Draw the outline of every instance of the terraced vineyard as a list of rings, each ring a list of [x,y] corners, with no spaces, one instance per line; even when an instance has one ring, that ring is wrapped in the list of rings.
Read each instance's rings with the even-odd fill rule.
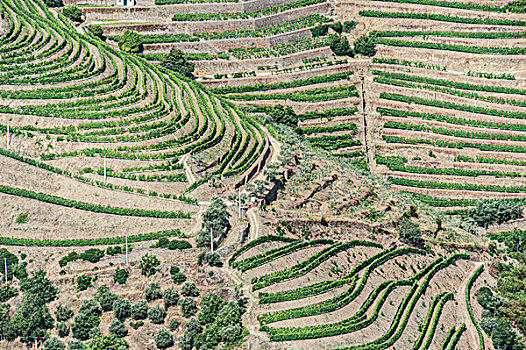
[[[430,255],[423,250],[411,247],[391,248],[386,249],[376,242],[359,240],[336,242],[329,239],[316,239],[308,241],[284,239],[278,236],[263,236],[241,248],[229,259],[229,264],[242,272],[242,278],[250,281],[252,290],[259,295],[255,313],[261,329],[270,340],[282,342],[284,348],[386,349],[392,347],[408,349],[443,349],[447,348],[474,349],[470,336],[465,331],[470,306],[464,306],[466,310],[459,310],[464,302],[470,303],[470,291],[484,267],[472,263],[468,254],[454,254],[448,257]],[[418,334],[412,331],[418,327]],[[463,282],[468,283],[463,290]]]

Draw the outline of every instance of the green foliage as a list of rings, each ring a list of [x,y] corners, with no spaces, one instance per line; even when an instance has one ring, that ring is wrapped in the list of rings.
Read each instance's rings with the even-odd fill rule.
[[[501,200],[495,200],[487,202],[479,202],[476,207],[469,210],[467,214],[470,218],[476,222],[479,226],[487,228],[491,224],[495,223],[500,224],[508,221],[517,219],[522,217],[522,205],[519,204]]]
[[[179,294],[176,288],[172,287],[165,289],[162,294],[163,294],[163,299],[165,307],[165,309],[167,309],[171,306],[173,306],[177,305],[179,298]]]
[[[86,349],[84,345],[81,341],[76,340],[72,340],[68,342],[68,350],[84,350]]]
[[[327,35],[329,26],[325,24],[322,24],[315,27],[313,27],[310,29],[313,37],[318,37],[322,36]]]
[[[10,251],[5,248],[0,248],[0,261],[4,262],[4,258],[7,263],[7,278],[11,280],[12,280],[15,273],[16,266],[19,264],[18,259],[16,255],[11,253]],[[4,268],[0,268],[0,272],[2,275],[2,281],[5,281],[6,278],[5,273],[5,265]]]
[[[125,325],[123,321],[122,321],[118,318],[114,318],[110,323],[109,328],[109,332],[110,334],[114,334],[120,338],[124,337],[128,334],[128,330]]]
[[[99,317],[102,313],[102,309],[100,305],[96,300],[92,299],[84,299],[78,311],[79,314],[82,314],[88,316],[94,316]]]
[[[120,338],[114,334],[108,334],[110,335],[99,336],[88,342],[87,349],[90,350],[124,350],[130,348],[126,340]]]
[[[131,310],[132,306],[129,300],[127,299],[117,299],[113,304],[113,306],[114,316],[118,319],[122,321],[131,316]]]
[[[163,328],[162,328],[154,335],[154,339],[156,346],[160,349],[166,349],[174,345],[174,341],[173,336],[167,329]]]
[[[157,324],[163,324],[166,316],[166,312],[164,308],[164,307],[159,304],[149,307],[147,314],[148,312],[148,317],[151,321],[152,323]]]
[[[180,298],[178,302],[178,304],[181,308],[182,313],[183,317],[187,318],[191,317],[196,314],[197,310],[197,306],[194,299],[188,297],[186,298]]]
[[[81,275],[77,277],[77,288],[79,291],[83,291],[89,288],[89,287],[93,287],[93,282],[92,284],[93,279],[91,276]]]
[[[142,275],[149,277],[150,276],[154,275],[157,271],[160,264],[160,262],[156,255],[145,254],[141,259],[139,266],[141,270]]]
[[[0,303],[4,303],[10,299],[18,295],[18,292],[16,288],[12,286],[5,284],[4,284],[0,286]]]
[[[65,322],[59,322],[57,323],[56,323],[55,327],[60,338],[61,336],[62,338],[68,336],[70,331],[69,325]]]
[[[290,126],[296,126],[298,122],[296,114],[293,109],[289,106],[285,106],[278,104],[269,108],[266,113],[271,117],[274,122],[285,125]]]
[[[347,33],[348,33],[352,30],[356,28],[357,24],[357,22],[353,21],[345,21],[347,22],[343,22],[342,28],[342,32]]]
[[[125,30],[119,41],[119,47],[121,51],[131,53],[136,53],[141,52],[143,48],[142,46],[142,42],[141,38],[139,34],[133,31],[129,30]]]
[[[169,328],[172,332],[176,331],[180,324],[180,322],[176,317],[172,317],[169,322]]]
[[[83,313],[79,313],[78,315],[74,317],[74,321],[71,325],[72,334],[74,338],[85,341],[92,337],[92,329],[93,329],[99,326],[100,322],[99,316],[87,315]]]
[[[55,315],[57,321],[62,322],[67,321],[73,317],[74,313],[72,309],[66,306],[60,304],[56,306]]]
[[[522,13],[526,12],[526,1],[524,0],[513,0],[515,1],[508,2],[505,7],[507,11],[514,12]]]
[[[198,317],[199,322],[203,325],[208,324],[213,322],[224,305],[225,303],[224,298],[214,293],[211,293],[202,298],[201,303],[201,308]]]
[[[125,284],[130,274],[126,269],[123,269],[117,268],[114,274],[113,279],[114,283],[123,284]]]
[[[62,0],[44,0],[45,5],[49,7],[62,7],[63,5],[63,4]]]
[[[22,224],[27,222],[28,218],[28,213],[23,213],[19,215],[16,219],[16,223],[18,224]]]
[[[113,310],[113,305],[114,303],[118,298],[117,294],[111,293],[106,285],[103,285],[98,288],[97,295],[93,298],[100,304],[103,311],[109,311]]]
[[[423,242],[421,237],[421,233],[418,224],[413,222],[412,220],[406,217],[400,219],[398,227],[398,232],[400,240],[405,243],[414,246],[421,246]]]
[[[46,339],[43,344],[44,350],[64,350],[65,348],[64,344],[57,338],[55,337]]]
[[[155,282],[151,283],[149,283],[146,287],[144,291],[144,294],[147,301],[152,301],[158,299],[162,297],[162,291],[159,285],[159,283]]]
[[[210,205],[207,209],[202,215],[203,223],[203,229],[199,233],[197,240],[199,246],[210,246],[210,232],[212,229],[212,234],[214,238],[219,236],[230,226],[229,219],[230,215],[227,211],[226,205],[220,197],[214,196]]]
[[[59,260],[59,265],[62,267],[66,266],[70,262],[78,260],[83,260],[88,261],[94,263],[98,262],[105,255],[105,251],[95,248],[91,248],[80,254],[75,252],[71,252],[67,255],[63,257]]]
[[[148,316],[148,304],[146,300],[140,300],[131,306],[131,317],[135,320],[143,320],[147,318]]]
[[[86,26],[86,28],[90,34],[100,38],[104,38],[103,29],[101,25],[94,24],[90,24]]]
[[[361,54],[365,56],[370,57],[374,56],[376,54],[375,39],[372,37],[368,35],[363,35],[357,39],[354,43],[354,53],[357,54]]]
[[[16,335],[20,336],[21,341],[25,343],[29,343],[33,342],[35,337],[44,338],[48,329],[53,329],[54,322],[51,316],[43,298],[37,294],[26,292],[21,303],[17,308],[12,318],[11,324]]]
[[[193,72],[195,68],[194,63],[189,61],[185,56],[183,52],[179,49],[172,48],[169,53],[164,56],[161,62],[161,66],[171,70],[182,75],[183,76],[193,78]]]
[[[351,58],[354,54],[346,37],[341,35],[330,35],[329,45],[333,53],[338,56],[351,56]]]
[[[76,6],[72,6],[68,7],[65,7],[63,10],[63,14],[64,16],[69,18],[74,21],[79,22],[83,21],[82,20],[82,11]]]
[[[184,283],[181,289],[181,294],[186,297],[195,297],[199,296],[199,291],[197,287],[194,282],[190,281]]]
[[[39,297],[39,299],[42,304],[51,302],[56,299],[58,292],[57,288],[53,284],[50,280],[46,278],[46,272],[42,270],[38,270],[37,272],[33,273],[33,277],[24,279],[20,281],[20,288],[24,293]]]

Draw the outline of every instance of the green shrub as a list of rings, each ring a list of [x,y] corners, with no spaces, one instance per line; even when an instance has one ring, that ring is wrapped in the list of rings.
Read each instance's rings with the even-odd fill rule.
[[[124,337],[128,334],[128,330],[125,325],[124,322],[117,318],[116,318],[111,321],[111,322],[109,326],[109,333],[114,334],[120,338]]]
[[[113,279],[114,283],[123,284],[125,284],[130,274],[126,269],[123,269],[117,268],[114,274]]]
[[[114,316],[118,319],[123,321],[131,315],[131,309],[132,307],[130,301],[127,299],[118,299],[114,302],[113,306]]]
[[[177,305],[179,298],[179,294],[176,288],[172,287],[168,288],[163,291],[163,299],[166,310],[167,309],[171,306],[173,306]]]
[[[195,67],[194,63],[188,60],[183,52],[179,49],[172,48],[169,53],[164,56],[161,62],[161,66],[162,66],[186,77],[193,77],[193,72]]]
[[[154,339],[156,346],[160,349],[165,349],[170,347],[174,345],[174,341],[173,336],[167,329],[163,328],[162,328],[154,335]]]
[[[55,326],[56,329],[59,336],[59,337],[63,337],[61,338],[68,336],[70,329],[67,323],[65,322],[58,322]]]
[[[66,306],[65,306],[58,304],[55,313],[56,320],[61,322],[65,321],[68,321],[74,314],[73,310]]]
[[[148,318],[155,324],[160,324],[164,323],[164,320],[166,316],[166,312],[164,308],[159,304],[156,305],[148,308]]]
[[[60,7],[64,6],[62,0],[44,0],[44,3],[49,7]]]
[[[181,294],[186,297],[195,297],[199,296],[199,291],[197,287],[194,282],[190,281],[184,283],[181,289]]]
[[[178,304],[181,308],[182,313],[183,317],[188,318],[196,314],[197,310],[197,306],[194,299],[190,298],[180,298],[178,302]]]
[[[76,340],[72,340],[68,342],[68,350],[84,350],[86,349],[84,345],[81,341]]]
[[[82,302],[82,303],[79,309],[78,313],[81,314],[88,316],[100,316],[102,313],[102,309],[100,305],[96,300],[92,299],[87,299]]]
[[[148,316],[147,311],[148,313],[148,305],[146,301],[147,300],[140,300],[131,306],[131,317],[135,320],[143,320],[147,318]]]
[[[120,338],[114,334],[109,334],[102,336],[98,336],[88,342],[88,350],[125,350],[130,347],[125,339]]]
[[[374,56],[376,53],[376,49],[375,42],[374,38],[368,35],[363,35],[357,39],[354,43],[354,53],[359,54],[361,54],[365,56],[370,57]]]
[[[48,338],[43,344],[44,350],[63,350],[65,349],[64,345],[58,338],[54,337],[52,338]]]
[[[95,36],[100,38],[104,38],[102,25],[90,24],[86,26],[86,27],[89,33],[90,33]]]
[[[158,267],[160,264],[160,262],[156,255],[145,254],[141,259],[139,266],[141,270],[142,275],[149,277],[150,276],[154,275],[157,271]]]
[[[23,213],[21,214],[17,217],[16,222],[18,224],[22,224],[27,222],[28,218],[28,213]]]
[[[69,18],[74,21],[79,22],[83,21],[82,20],[82,11],[76,6],[71,6],[69,7],[65,7],[63,10],[63,15]]]
[[[119,47],[121,51],[131,53],[137,53],[142,51],[142,42],[141,38],[139,34],[133,31],[129,30],[125,30],[119,41]]]
[[[92,280],[93,282],[93,278],[91,276],[81,275],[77,277],[77,288],[79,291],[83,291],[89,288],[89,287],[93,287]]]
[[[339,35],[330,35],[329,45],[333,53],[338,56],[353,56],[353,53],[347,38],[345,36]]]
[[[158,299],[162,297],[162,291],[158,283],[156,282],[152,282],[154,283],[149,283],[146,287],[144,291],[145,299],[148,301],[152,301]]]
[[[180,324],[180,321],[175,317],[174,317],[170,319],[169,324],[169,329],[172,331],[176,331]]]
[[[494,201],[480,202],[473,208],[468,211],[467,216],[475,221],[479,226],[487,228],[491,224],[495,223],[500,224],[514,219],[522,218],[522,205],[518,203],[514,203],[503,200],[492,200]]]
[[[326,24],[322,24],[315,27],[313,27],[310,29],[313,37],[318,37],[322,36],[327,35],[328,31],[329,25]]]
[[[415,223],[410,219],[404,216],[400,221],[398,225],[398,231],[400,240],[403,242],[413,246],[421,246],[422,244],[421,231],[420,233],[419,225]]]
[[[0,286],[0,303],[4,303],[10,299],[18,295],[18,292],[16,288],[12,286],[5,284],[4,284]]]
[[[119,298],[116,294],[110,292],[106,285],[101,285],[98,289],[97,295],[93,298],[98,301],[103,311],[109,311],[113,310],[113,306],[114,302]]]

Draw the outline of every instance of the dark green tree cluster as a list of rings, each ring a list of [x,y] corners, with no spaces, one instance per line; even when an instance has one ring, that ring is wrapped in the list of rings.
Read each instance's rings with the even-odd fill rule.
[[[123,34],[119,40],[119,47],[121,51],[131,53],[137,53],[143,51],[143,46],[141,38],[139,34],[131,30],[125,30]]]
[[[211,204],[208,208],[202,215],[203,223],[203,227],[197,239],[198,246],[210,246],[210,230],[214,238],[218,237],[230,228],[229,219],[230,215],[227,211],[226,205],[220,197],[214,196]]]
[[[365,56],[370,57],[374,56],[376,53],[376,46],[374,37],[373,37],[369,35],[363,35],[357,39],[354,43],[354,53],[357,54],[361,54]]]
[[[297,116],[292,107],[288,106],[284,106],[279,104],[271,107],[265,113],[270,117],[273,122],[293,127],[297,126],[298,122]]]
[[[161,61],[161,65],[166,68],[171,70],[181,75],[187,77],[192,78],[194,77],[193,72],[195,67],[194,63],[188,60],[184,54],[184,52],[179,49],[172,48],[168,54],[164,55]]]
[[[514,203],[510,201],[500,200],[493,200],[489,201],[484,201],[480,202],[473,208],[468,211],[467,216],[473,220],[479,226],[487,228],[491,224],[498,224],[523,217],[522,216],[522,205],[518,203]]]
[[[140,264],[139,262],[139,267],[141,270],[142,275],[149,277],[150,276],[154,275],[157,271],[160,264],[160,260],[155,255],[145,254],[141,259]]]
[[[79,22],[83,21],[82,20],[82,11],[76,6],[71,6],[69,7],[65,7],[63,10],[63,15],[69,18],[74,21]]]
[[[418,224],[414,222],[408,217],[402,217],[399,222],[398,229],[399,237],[401,241],[412,246],[420,247],[423,243],[420,230]]]
[[[62,0],[44,0],[44,3],[49,7],[62,7],[63,5],[63,4]]]
[[[336,35],[331,35],[329,41],[329,46],[335,55],[340,56],[351,56],[351,58],[354,54],[348,40],[345,36],[334,34]]]
[[[101,25],[91,24],[90,24],[86,26],[87,31],[91,34],[102,39],[104,39],[103,29]]]

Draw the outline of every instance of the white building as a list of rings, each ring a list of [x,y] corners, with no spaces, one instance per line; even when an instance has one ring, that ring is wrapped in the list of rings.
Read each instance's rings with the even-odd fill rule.
[[[132,6],[136,5],[136,0],[116,0],[116,5],[119,6]]]

